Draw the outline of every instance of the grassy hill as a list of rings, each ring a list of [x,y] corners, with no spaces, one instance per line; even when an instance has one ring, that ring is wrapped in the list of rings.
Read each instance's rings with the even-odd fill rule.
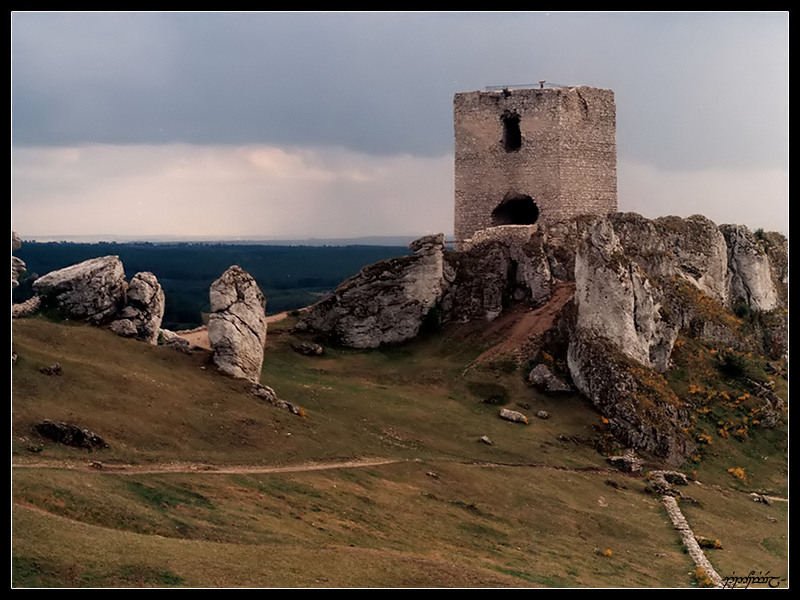
[[[292,318],[270,327],[262,381],[306,413],[300,417],[258,400],[246,383],[217,374],[204,350],[186,354],[117,337],[105,330],[37,319],[13,321],[12,420],[12,583],[13,587],[686,587],[698,585],[691,574],[694,566],[658,497],[645,493],[646,475],[628,475],[610,468],[600,450],[606,442],[602,418],[578,395],[543,396],[528,385],[520,371],[500,362],[467,366],[502,337],[502,327],[454,326],[401,347],[371,351],[351,351],[327,347],[322,357],[305,357],[292,351]],[[723,547],[706,553],[722,576],[764,572],[788,578],[788,502],[756,503],[747,492],[754,490],[784,497],[787,492],[786,429],[752,430],[746,439],[717,436],[700,461],[686,466],[695,479],[683,492],[695,500],[680,505],[696,534],[720,540]],[[37,435],[34,425],[44,419],[72,422],[102,435],[109,447],[93,452],[56,444]],[[497,415],[501,404],[529,415],[529,425],[501,421]],[[40,368],[59,362],[62,375],[43,375]],[[730,475],[733,466],[748,474],[743,480]],[[547,420],[534,416],[542,409],[551,415]]]

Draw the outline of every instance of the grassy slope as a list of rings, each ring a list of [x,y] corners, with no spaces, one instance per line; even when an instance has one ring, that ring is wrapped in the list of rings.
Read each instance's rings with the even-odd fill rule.
[[[202,352],[188,355],[123,339],[98,329],[33,319],[13,322],[13,347],[20,357],[12,372],[13,402],[13,586],[338,587],[689,586],[692,565],[657,498],[642,493],[644,479],[610,472],[591,442],[603,434],[601,418],[579,397],[546,398],[527,387],[519,373],[501,367],[463,370],[491,341],[478,329],[459,327],[400,348],[365,352],[326,349],[325,357],[303,357],[289,350],[288,322],[271,328],[262,380],[308,413],[304,419],[265,404],[247,392],[247,384],[217,375]],[[786,464],[778,431],[771,437],[753,433],[747,441],[716,439],[713,453],[691,467],[706,485],[692,484],[686,492],[701,502],[683,509],[698,534],[721,539],[725,548],[708,554],[723,575],[763,570],[786,577],[788,503],[756,504],[743,491],[749,486],[728,476],[725,467],[735,464],[779,488]],[[110,447],[90,454],[37,439],[32,426],[43,418],[75,422],[104,436]],[[391,458],[401,461],[380,466],[274,473],[215,473],[201,466],[294,466],[366,457]],[[85,469],[92,459],[107,465],[195,465],[191,473],[143,473]],[[497,406],[482,402],[488,389],[531,418],[528,426],[500,421]],[[62,376],[45,376],[37,370],[58,360]],[[542,408],[552,415],[547,421],[533,417]],[[494,445],[477,442],[485,434]]]

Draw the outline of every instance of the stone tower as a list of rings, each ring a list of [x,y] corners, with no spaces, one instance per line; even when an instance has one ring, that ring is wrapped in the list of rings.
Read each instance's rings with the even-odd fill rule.
[[[605,214],[617,211],[616,140],[616,115],[613,91],[581,86],[513,89],[459,93],[454,96],[455,159],[455,237],[457,245],[471,238],[476,231],[499,225],[527,225],[568,218],[584,214]]]

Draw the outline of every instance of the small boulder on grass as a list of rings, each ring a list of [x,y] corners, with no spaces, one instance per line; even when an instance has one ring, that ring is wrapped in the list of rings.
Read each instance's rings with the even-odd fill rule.
[[[669,483],[673,485],[688,485],[689,481],[687,476],[681,472],[664,470],[651,471],[652,477],[662,477]]]
[[[540,363],[533,368],[529,374],[529,381],[542,391],[549,392],[568,392],[572,391],[570,386],[562,381],[556,376],[552,372],[548,366]]]
[[[107,448],[108,444],[97,434],[89,430],[73,424],[48,420],[44,420],[36,425],[35,430],[42,436],[61,444],[82,448],[89,450]]]
[[[290,345],[292,349],[299,354],[306,356],[321,356],[324,352],[323,347],[318,344],[311,342],[296,342]]]
[[[50,376],[58,376],[62,374],[62,368],[60,363],[56,362],[51,365],[40,368],[39,371],[41,373]]]
[[[634,473],[641,472],[643,463],[640,459],[636,457],[632,450],[627,450],[624,454],[616,456],[611,456],[607,458],[607,462],[618,469],[625,472]]]
[[[521,423],[528,424],[528,420],[526,416],[519,412],[507,409],[500,409],[499,414],[500,418],[513,422],[517,422]]]

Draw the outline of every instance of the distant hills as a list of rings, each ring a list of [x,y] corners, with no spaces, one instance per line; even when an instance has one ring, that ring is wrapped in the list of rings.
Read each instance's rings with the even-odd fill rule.
[[[104,234],[66,236],[52,235],[33,235],[23,237],[26,241],[43,243],[54,242],[93,243],[138,243],[171,244],[177,243],[210,244],[290,246],[345,246],[358,245],[381,246],[406,246],[420,236],[407,235],[403,236],[371,236],[340,238],[294,238],[278,239],[250,238],[246,237],[236,238],[190,238],[183,236],[124,236]]]

